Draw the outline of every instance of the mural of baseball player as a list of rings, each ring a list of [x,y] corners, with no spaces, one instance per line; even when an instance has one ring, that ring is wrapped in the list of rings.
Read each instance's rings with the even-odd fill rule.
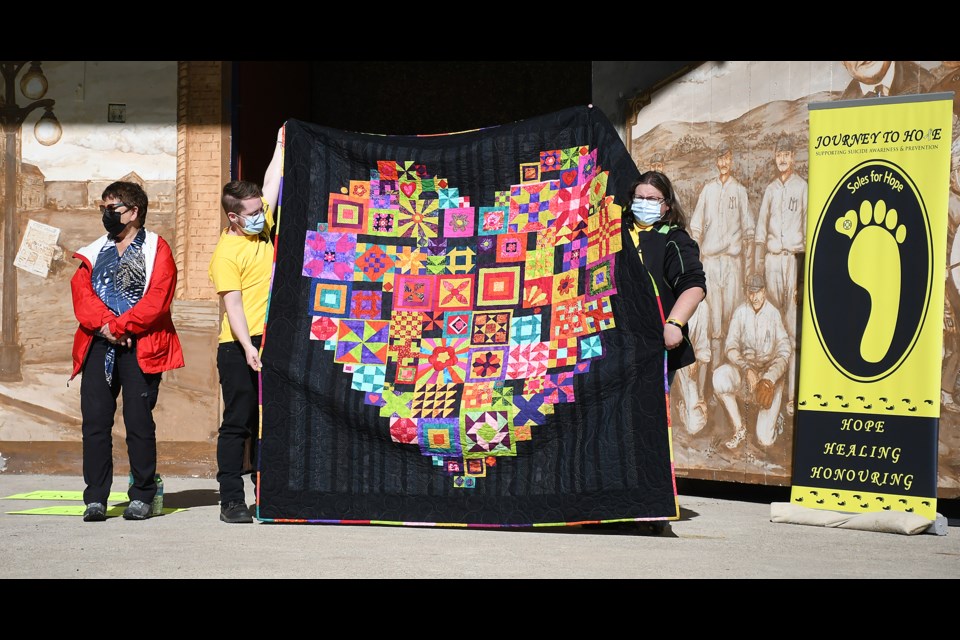
[[[677,370],[674,387],[679,393],[677,417],[690,435],[696,435],[706,426],[708,415],[708,407],[703,398],[702,391],[705,385],[705,376],[711,359],[709,334],[707,330],[709,313],[707,301],[703,299],[687,322],[689,338],[693,348],[696,361],[690,365]]]
[[[756,437],[761,446],[768,447],[774,443],[782,427],[782,422],[778,422],[783,392],[783,380],[791,353],[790,341],[779,311],[767,300],[764,277],[754,273],[747,282],[748,301],[737,308],[729,325],[724,349],[727,362],[715,370],[713,376],[714,391],[725,409],[735,429],[734,436],[724,444],[729,449],[737,449],[746,439],[746,421],[741,401],[757,406]]]
[[[716,156],[717,177],[707,181],[700,193],[690,224],[691,235],[700,244],[701,258],[709,287],[706,298],[710,311],[709,322],[712,362],[720,363],[723,329],[729,323],[735,307],[744,300],[743,289],[746,268],[751,267],[755,232],[755,221],[748,208],[747,188],[732,174],[733,154],[729,145],[724,142],[717,147]]]
[[[762,198],[758,216],[756,234],[756,272],[763,275],[766,283],[766,292],[774,306],[781,310],[790,341],[791,353],[788,365],[786,412],[791,416],[794,412],[796,366],[798,282],[798,254],[804,253],[807,212],[807,181],[794,171],[794,146],[790,136],[783,134],[777,141],[774,152],[774,160],[780,175],[767,186]]]

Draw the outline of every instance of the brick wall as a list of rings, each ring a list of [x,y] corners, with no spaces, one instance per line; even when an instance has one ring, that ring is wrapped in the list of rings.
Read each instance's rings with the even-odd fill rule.
[[[219,201],[222,185],[229,181],[229,120],[224,117],[224,64],[219,61],[180,61],[178,72],[178,131],[176,215],[178,232],[175,255],[180,274],[176,297],[183,300],[216,300],[216,294],[208,278],[207,267],[221,229],[224,225]]]

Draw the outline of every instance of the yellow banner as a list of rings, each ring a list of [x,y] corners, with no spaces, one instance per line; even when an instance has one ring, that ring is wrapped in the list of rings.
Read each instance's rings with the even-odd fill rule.
[[[889,510],[909,511],[932,519],[936,517],[937,457],[947,221],[953,93],[943,93],[810,104],[808,217],[797,420],[794,453],[792,502],[809,507],[855,512]]]

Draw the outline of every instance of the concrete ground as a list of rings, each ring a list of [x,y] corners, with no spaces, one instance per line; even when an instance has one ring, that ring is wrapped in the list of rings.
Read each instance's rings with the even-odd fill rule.
[[[905,535],[770,522],[770,500],[700,490],[704,486],[679,481],[681,514],[660,536],[575,527],[528,530],[470,530],[357,525],[229,524],[220,522],[216,479],[164,477],[165,506],[184,510],[139,522],[111,516],[106,522],[86,523],[79,516],[13,515],[8,512],[71,503],[5,499],[12,495],[42,490],[82,491],[81,477],[0,474],[0,578],[504,578],[566,579],[571,578],[840,578],[960,578],[960,519],[951,513],[946,535]],[[126,492],[126,476],[116,478],[113,491]],[[957,501],[941,501],[944,506],[955,510]],[[254,501],[247,481],[249,503]]]

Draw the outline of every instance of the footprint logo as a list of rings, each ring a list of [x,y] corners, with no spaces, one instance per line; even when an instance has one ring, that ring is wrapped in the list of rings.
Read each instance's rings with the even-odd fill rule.
[[[860,344],[860,353],[865,362],[879,363],[889,350],[898,318],[902,279],[899,246],[906,240],[906,226],[899,224],[897,209],[888,209],[884,199],[873,204],[865,199],[859,206],[859,215],[852,209],[836,221],[836,230],[852,240],[847,262],[848,272],[852,281],[864,289],[870,297],[870,313]]]
[[[913,180],[897,165],[885,159],[866,160],[849,170],[835,186],[821,212],[812,233],[807,265],[806,294],[814,331],[830,363],[847,378],[861,382],[874,382],[889,376],[906,360],[917,342],[925,321],[934,316],[929,313],[934,281],[933,241],[928,213]]]

